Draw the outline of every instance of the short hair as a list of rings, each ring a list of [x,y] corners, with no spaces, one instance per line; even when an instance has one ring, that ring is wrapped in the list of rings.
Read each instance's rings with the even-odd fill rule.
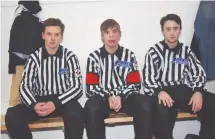
[[[111,28],[116,27],[121,37],[121,31],[119,23],[113,19],[108,19],[104,21],[103,21],[101,25],[100,26],[101,35],[102,34],[104,30],[105,32],[109,29],[107,28]]]
[[[166,21],[171,20],[175,21],[176,23],[180,25],[180,29],[182,29],[182,22],[180,17],[176,14],[167,14],[166,16],[162,17],[160,21],[161,29],[163,30],[164,25]]]
[[[50,18],[46,19],[43,23],[43,32],[44,32],[46,27],[51,26],[59,26],[61,29],[61,34],[63,34],[65,29],[65,25],[62,23],[60,19],[56,18]]]

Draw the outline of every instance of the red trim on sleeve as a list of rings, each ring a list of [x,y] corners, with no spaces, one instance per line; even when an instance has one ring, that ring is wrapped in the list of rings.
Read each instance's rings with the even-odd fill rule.
[[[139,71],[135,71],[133,72],[132,72],[127,75],[126,82],[129,84],[136,84],[141,82],[140,77]]]
[[[99,83],[99,75],[94,73],[87,73],[86,76],[86,85],[98,85]]]

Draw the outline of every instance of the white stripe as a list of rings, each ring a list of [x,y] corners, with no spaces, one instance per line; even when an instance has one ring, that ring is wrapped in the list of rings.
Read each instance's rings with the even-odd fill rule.
[[[68,101],[76,96],[77,93],[78,95],[81,91],[80,89],[78,92],[74,94],[62,101],[62,104],[64,104]]]
[[[165,64],[162,76],[162,81],[167,81],[165,79],[167,75],[166,76],[167,70],[167,68],[169,63],[168,56],[168,51],[170,50],[166,50],[165,55]]]
[[[21,93],[21,94],[25,100],[26,102],[27,100],[28,105],[31,105],[31,101],[30,100],[26,95],[22,89],[20,90],[22,90]]]
[[[61,99],[66,96],[73,93],[73,94],[72,97],[74,94],[78,94],[78,92],[74,93],[73,92],[77,89],[80,90],[79,92],[82,90],[77,88],[79,88],[78,79],[79,78],[75,78],[76,82],[75,87],[73,82],[73,85],[70,87],[73,87],[71,90],[64,94],[60,96],[59,95],[59,99]],[[72,80],[73,79],[69,80],[72,81]],[[71,65],[70,64],[70,66],[71,66]]]
[[[58,97],[60,99],[61,99],[70,94],[72,94],[72,92],[73,92],[78,88],[78,84],[75,85],[77,86],[72,86],[72,89],[71,88],[68,89],[71,89],[71,90],[70,90],[66,93],[65,93]],[[75,94],[77,93],[73,93],[73,95]]]
[[[56,71],[55,66],[56,57],[53,57],[53,64],[52,62],[53,66],[53,86],[52,84],[53,90],[54,92],[52,93],[57,94],[56,83],[56,77],[55,79],[56,75]]]
[[[102,87],[105,88],[106,88],[106,84],[108,83],[105,83],[106,73],[106,60],[104,58],[104,69],[102,77]]]
[[[64,74],[61,74],[61,77],[63,89],[65,92],[66,88],[65,81],[66,80]],[[65,62],[63,57],[62,62],[62,66],[63,64],[62,68],[64,68],[65,63],[63,62]],[[65,66],[65,69],[66,67],[68,71],[68,67]],[[64,93],[63,91],[62,93]],[[59,58],[58,57],[58,59],[59,59]],[[75,65],[75,64],[74,63],[74,65]]]
[[[59,60],[60,59],[56,58],[57,62],[57,82],[59,89],[58,87],[60,95],[62,92],[61,88],[62,90],[62,88],[60,84],[60,79],[59,68],[60,70]]]
[[[107,79],[108,77],[107,85],[108,89],[111,88],[110,81],[111,83],[111,79],[112,73],[111,75],[112,70],[112,66],[111,55],[108,55],[108,70]]]
[[[99,59],[98,55],[94,52],[95,53],[92,53],[95,58],[95,59],[99,61]]]
[[[61,67],[62,68],[66,67],[64,65],[65,56],[64,55],[65,51],[64,50],[66,49],[62,48],[62,62],[63,60]]]
[[[34,54],[33,56],[32,54],[32,58],[34,59],[34,62],[36,62],[36,66],[39,67],[39,64],[37,59]]]
[[[184,44],[182,47],[182,48],[181,52],[182,50],[181,54],[182,52],[182,57],[180,58],[185,59],[185,55],[186,51],[185,52],[186,49],[184,48],[186,48]],[[181,64],[181,73],[178,74],[181,74],[181,78],[183,78],[183,69],[185,68],[185,64]]]
[[[44,68],[42,75],[43,77],[44,75],[44,81],[43,79],[44,83],[43,87],[44,95],[47,95],[47,90],[46,89],[47,83],[46,70],[47,63],[47,59],[45,59],[44,62],[43,66]]]
[[[24,79],[24,81],[25,79],[24,84],[25,82],[24,87],[29,96],[35,101],[36,101],[33,95],[34,95],[32,91],[31,93],[30,91],[27,87],[28,80],[27,82],[28,78],[28,77],[26,77]],[[35,63],[33,61],[32,66],[32,67],[28,67],[31,65],[28,64],[26,68],[27,69],[31,69],[27,71],[26,76],[27,76],[28,73],[29,72],[32,72],[32,70],[35,70],[31,68],[34,67]],[[32,74],[32,73],[30,73],[29,77],[30,76],[30,82],[33,75]],[[32,82],[29,83],[31,87],[32,85],[33,87]]]
[[[149,67],[148,69],[149,65],[148,60],[150,59],[149,55],[149,51],[146,55],[146,57],[145,61],[146,67],[144,72],[145,76],[145,81],[147,85],[151,86],[150,82],[149,81],[149,71],[148,73],[149,69]],[[153,74],[153,71],[152,72]]]
[[[172,63],[173,57],[173,52],[170,52],[170,58],[168,63],[169,65],[169,71],[168,75],[169,73],[168,77],[168,81],[173,81],[172,76],[172,72],[175,72],[173,68],[172,70],[172,64],[173,64],[175,63]]]
[[[126,59],[123,60],[126,61],[130,63],[131,61],[131,51],[128,51],[128,58]],[[124,79],[126,79],[126,78],[128,74],[127,75],[129,68],[125,68]]]
[[[161,66],[163,71],[163,69],[165,64],[164,63],[164,57],[163,56],[157,48],[155,45],[154,48],[161,59]],[[160,43],[157,43],[158,45],[161,49],[161,51],[164,51],[163,48],[164,50],[164,46]]]
[[[125,50],[127,49],[123,49],[122,56],[122,60],[126,59],[125,58],[126,51]],[[122,68],[124,67],[120,66],[119,71],[119,73],[122,73]]]
[[[182,75],[183,74],[183,70],[182,69],[180,74],[179,71],[179,69],[178,64],[175,63],[174,66],[175,64],[175,69],[172,69],[175,71],[174,78],[175,76],[175,81],[179,80],[179,76],[177,75],[181,74]],[[175,58],[179,58],[179,57],[178,53]],[[181,75],[181,77],[182,77],[182,76]]]
[[[75,54],[71,52],[66,58],[66,60],[67,62],[70,58],[71,57]],[[68,54],[67,52],[66,55]]]
[[[117,87],[116,80],[114,74],[112,75],[113,79],[113,83],[115,89]],[[114,54],[114,62],[113,62],[114,64],[117,58]],[[115,65],[113,69],[114,70],[117,71],[114,69],[116,69]],[[113,71],[113,72],[114,72],[115,71]]]
[[[89,67],[88,71],[91,72],[92,72],[92,59],[90,57],[88,65],[89,64],[88,68]],[[91,88],[88,90],[93,90],[93,88],[94,90],[93,85],[88,86]],[[88,93],[89,93],[89,92],[88,91]]]
[[[48,60],[48,90],[47,90],[50,96],[53,92],[51,92],[51,73],[49,72],[52,72],[51,65],[52,64],[51,61],[51,57],[49,57]]]

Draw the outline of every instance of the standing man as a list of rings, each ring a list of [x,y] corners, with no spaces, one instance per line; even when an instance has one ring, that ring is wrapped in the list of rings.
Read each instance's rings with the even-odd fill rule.
[[[100,28],[101,34],[101,38],[104,44],[102,47],[96,50],[89,55],[87,62],[86,85],[86,93],[89,98],[85,105],[84,112],[85,119],[86,124],[86,128],[88,139],[105,139],[105,126],[104,119],[108,117],[111,111],[117,112],[122,111],[129,115],[134,117],[134,125],[135,139],[152,139],[151,120],[151,104],[147,103],[151,97],[145,96],[142,94],[140,94],[141,82],[138,66],[134,53],[130,50],[119,45],[119,41],[121,36],[121,31],[120,26],[115,20],[111,19],[107,19],[101,24]]]
[[[43,22],[43,29],[42,36],[45,41],[45,46],[43,46],[31,54],[26,63],[24,68],[23,77],[20,86],[20,93],[21,99],[23,103],[7,109],[7,113],[5,118],[6,124],[7,129],[11,138],[12,139],[32,139],[32,135],[27,123],[34,121],[45,118],[53,116],[60,116],[63,118],[65,129],[65,139],[82,139],[84,126],[83,113],[83,109],[77,100],[82,96],[82,81],[78,59],[76,55],[73,52],[62,46],[60,44],[63,39],[64,25],[59,19],[50,18]]]
[[[157,43],[152,47],[148,51],[145,57],[144,70],[143,68],[144,89],[145,93],[154,97],[157,99],[156,128],[156,139],[173,139],[173,135],[172,135],[175,122],[178,112],[177,110],[179,109],[193,113],[197,113],[201,120],[201,124],[200,139],[215,139],[214,135],[211,134],[215,132],[214,123],[215,113],[215,96],[204,89],[206,81],[206,76],[204,71],[200,63],[194,54],[189,47],[182,43],[178,40],[181,33],[182,25],[181,20],[179,16],[175,14],[168,14],[160,20],[162,32],[164,36],[164,40]]]

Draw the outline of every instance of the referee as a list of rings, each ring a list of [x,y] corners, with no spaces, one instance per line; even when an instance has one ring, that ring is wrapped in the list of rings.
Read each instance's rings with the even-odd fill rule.
[[[150,102],[151,98],[140,93],[140,84],[141,82],[139,73],[138,66],[134,53],[130,50],[118,44],[120,39],[121,35],[120,25],[116,21],[112,19],[107,19],[101,24],[100,28],[102,39],[104,45],[90,54],[87,61],[86,86],[86,93],[89,98],[86,103],[84,109],[84,114],[86,122],[86,128],[88,139],[105,139],[105,126],[104,119],[108,117],[111,111],[114,112],[118,112],[123,111],[129,115],[134,117],[134,127],[135,139],[152,139],[151,108]]]
[[[146,54],[143,72],[144,88],[145,93],[157,99],[156,129],[156,139],[174,139],[172,134],[177,114],[177,110],[180,109],[192,113],[197,113],[201,120],[200,139],[215,139],[214,133],[215,109],[215,95],[206,91],[204,87],[206,82],[206,75],[200,63],[194,54],[189,47],[182,43],[178,41],[178,39],[181,33],[182,25],[181,20],[179,16],[175,14],[169,14],[162,18],[160,22],[162,31],[164,36],[164,40],[160,41],[150,48]]]
[[[41,119],[54,116],[60,116],[63,118],[65,129],[65,139],[82,139],[83,132],[84,126],[83,113],[83,109],[77,100],[82,96],[82,81],[79,63],[78,59],[74,53],[66,48],[60,45],[63,38],[64,24],[58,19],[50,18],[43,22],[43,30],[42,35],[45,42],[45,46],[43,46],[31,54],[27,61],[25,65],[21,83],[20,86],[20,96],[23,103],[10,108],[8,108],[5,119],[7,129],[11,138],[12,139],[32,139],[32,135],[28,126],[28,123]]]

